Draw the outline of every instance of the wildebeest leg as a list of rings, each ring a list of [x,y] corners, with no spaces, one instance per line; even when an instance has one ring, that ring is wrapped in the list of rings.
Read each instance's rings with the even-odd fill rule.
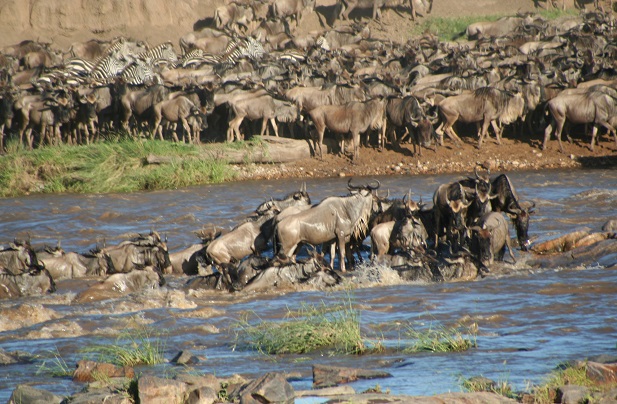
[[[496,137],[496,141],[498,145],[501,145],[501,135],[503,131],[503,127],[499,127],[497,121],[493,120],[491,121],[491,125],[493,129],[495,132]]]
[[[270,123],[271,123],[274,130],[275,136],[278,137],[279,137],[278,126],[277,126],[275,118],[270,118]]]
[[[564,119],[556,120],[555,138],[556,137],[557,138],[560,149],[561,152],[564,153],[563,144],[562,146],[561,136],[562,132],[565,122],[565,117],[562,118]]]
[[[184,142],[185,133],[189,144],[192,143],[191,138],[192,140],[191,129],[191,128],[187,120],[187,118],[183,116],[181,118],[183,129],[182,127],[183,133],[182,131],[183,136],[183,140]]]
[[[542,150],[545,150],[547,146],[548,142],[549,139],[553,129],[553,125],[555,124],[555,120],[553,119],[551,119],[551,121],[548,125],[545,130],[544,139],[542,147]]]
[[[453,141],[460,147],[461,143],[462,145],[462,141],[460,138],[456,133],[453,128],[453,124],[452,124],[447,127],[444,131],[448,136]],[[444,128],[446,125],[448,124],[444,124]]]
[[[339,264],[341,272],[346,272],[345,259],[346,249],[345,244],[345,237],[342,231],[339,231],[337,235],[338,246],[339,252]]]

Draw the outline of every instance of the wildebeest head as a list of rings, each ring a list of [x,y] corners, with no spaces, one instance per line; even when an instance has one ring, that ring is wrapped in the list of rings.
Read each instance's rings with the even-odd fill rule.
[[[103,249],[101,249],[97,248],[92,249],[86,254],[83,255],[88,258],[96,258],[96,276],[104,276],[108,274],[111,274],[116,272],[111,256]]]
[[[39,263],[35,252],[31,246],[29,241],[25,240],[16,240],[14,242],[10,243],[5,247],[0,247],[0,264],[3,264],[10,272],[19,273],[31,266],[38,265]]]
[[[516,230],[517,236],[518,241],[522,251],[528,251],[528,248],[531,242],[528,236],[528,231],[530,216],[534,213],[535,203],[533,201],[529,208],[522,208],[518,209],[511,206],[508,208],[508,212],[514,226]]]
[[[478,259],[479,258],[483,265],[490,266],[493,262],[494,258],[491,246],[492,231],[483,227],[478,226],[474,226],[470,228],[473,234],[473,243],[475,246],[479,255]]]
[[[20,291],[22,296],[36,295],[50,293],[54,293],[56,290],[56,285],[49,271],[43,265],[35,265],[30,268],[28,272],[23,274],[19,285]]]
[[[280,212],[286,208],[291,206],[310,205],[311,201],[309,196],[306,190],[306,183],[303,183],[301,187],[298,191],[293,192],[280,199],[276,200],[272,199],[263,203],[259,205],[255,211],[258,215],[262,215],[276,207]]]

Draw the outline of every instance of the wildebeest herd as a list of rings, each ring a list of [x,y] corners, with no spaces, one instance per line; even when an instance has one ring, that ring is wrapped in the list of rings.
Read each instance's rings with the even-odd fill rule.
[[[343,272],[355,269],[360,261],[369,261],[369,256],[364,241],[371,236],[370,261],[375,265],[385,265],[396,269],[405,280],[443,281],[454,279],[472,279],[489,271],[494,260],[501,260],[507,248],[514,262],[506,214],[511,217],[521,249],[526,251],[529,244],[528,227],[534,204],[521,202],[509,178],[504,174],[491,178],[476,171],[474,175],[439,187],[434,193],[433,206],[429,208],[421,201],[414,201],[409,193],[400,199],[378,194],[380,183],[376,180],[360,186],[349,180],[346,195],[328,197],[313,205],[305,186],[281,198],[267,200],[228,233],[214,226],[207,226],[195,233],[202,242],[177,252],[169,253],[166,238],[155,231],[137,235],[116,245],[97,248],[85,254],[64,251],[59,244],[55,247],[46,246],[35,252],[28,240],[17,240],[0,248],[0,297],[9,298],[54,291],[56,280],[88,277],[106,277],[104,281],[77,297],[80,302],[146,288],[157,288],[165,283],[164,275],[188,275],[187,289],[212,289],[232,291],[267,291],[292,285],[307,284],[317,289],[341,283]]]
[[[498,143],[506,125],[533,133],[544,133],[544,149],[554,129],[562,152],[561,135],[565,123],[592,125],[591,150],[599,140],[598,131],[606,129],[616,138],[615,24],[612,15],[601,10],[582,13],[580,17],[551,21],[531,13],[471,24],[464,33],[467,42],[441,42],[430,33],[403,43],[375,39],[366,23],[345,21],[360,9],[372,9],[373,18],[380,18],[383,7],[397,7],[414,18],[431,13],[432,0],[390,1],[338,0],[331,16],[317,10],[314,0],[238,0],[217,8],[211,25],[180,37],[178,54],[170,41],[153,47],[146,42],[120,37],[110,41],[92,40],[74,44],[67,50],[29,40],[3,48],[0,57],[0,150],[4,151],[4,135],[13,136],[28,147],[59,143],[86,144],[100,139],[101,133],[122,131],[187,142],[238,140],[257,132],[247,121],[263,120],[259,134],[269,129],[268,122],[278,136],[278,124],[285,125],[284,134],[313,138],[315,155],[322,156],[323,138],[327,132],[339,139],[339,152],[346,153],[345,141],[350,140],[352,158],[358,158],[361,146],[374,145],[383,149],[389,141],[395,149],[409,137],[417,153],[437,139],[442,145],[444,133],[456,143],[461,141],[453,126],[458,122],[478,125],[478,148],[493,129]],[[297,35],[299,22],[312,12],[325,27],[330,20],[334,27]]]

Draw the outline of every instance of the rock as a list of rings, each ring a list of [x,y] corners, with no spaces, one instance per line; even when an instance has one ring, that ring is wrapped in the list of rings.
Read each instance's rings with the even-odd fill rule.
[[[587,387],[575,385],[565,385],[567,386],[562,386],[557,389],[557,398],[561,404],[573,404],[584,403],[589,394],[589,390]]]
[[[21,364],[28,363],[32,362],[33,358],[28,352],[20,351],[14,351],[10,352],[3,350],[5,349],[0,348],[0,366],[4,366],[14,364]]]
[[[608,404],[617,402],[617,388],[614,388],[609,391],[602,394],[597,397],[597,403],[600,404]]]
[[[118,377],[135,378],[135,373],[133,367],[118,367],[112,364],[106,363],[100,363],[92,361],[82,360],[77,363],[77,367],[73,374],[73,381],[78,382],[90,382],[94,381],[101,376],[112,378]]]
[[[600,384],[613,383],[617,383],[617,363],[609,363],[587,362],[586,367],[586,374],[588,378]]]
[[[125,394],[112,392],[110,389],[95,389],[97,390],[82,392],[71,396],[70,401],[71,404],[90,404],[94,403],[117,404],[130,404],[134,401]],[[88,389],[90,389],[89,385]]]
[[[187,392],[187,387],[186,383],[181,382],[174,380],[161,378],[149,375],[146,375],[139,378],[138,383],[138,392],[139,402],[151,404],[180,404],[184,403],[184,398]]]
[[[238,394],[241,403],[294,403],[295,393],[293,388],[285,378],[283,374],[275,372],[269,372],[263,376],[250,382],[242,387]]]
[[[350,386],[337,386],[333,387],[322,388],[315,390],[299,390],[294,393],[297,398],[302,397],[327,397],[343,395],[351,395],[356,394],[354,389]]]
[[[24,403],[33,404],[60,404],[63,400],[63,398],[50,392],[32,387],[28,385],[18,385],[12,393],[7,404],[20,404]]]
[[[209,387],[201,387],[191,391],[186,399],[185,404],[211,404],[218,400],[218,392],[213,389]]]
[[[399,396],[387,394],[378,394],[374,393],[357,395],[343,396],[338,396],[324,403],[325,404],[331,404],[345,402],[350,402],[356,404],[371,404],[375,403],[392,404],[445,404],[495,404],[516,403],[516,401],[494,393],[484,392],[477,392],[475,393],[453,393],[441,394],[433,396],[419,396],[415,397],[405,396]]]
[[[217,377],[212,374],[208,374],[201,376],[199,376],[188,374],[183,373],[178,375],[173,379],[185,383],[188,385],[189,390],[193,389],[197,389],[207,387],[211,389],[216,391],[220,390],[221,385],[221,381]]]
[[[602,231],[609,232],[613,232],[617,231],[617,219],[609,219],[602,227]]]
[[[171,361],[171,363],[173,363],[177,365],[185,365],[183,366],[193,365],[199,363],[199,358],[189,351],[180,351]]]
[[[317,388],[334,386],[339,384],[352,382],[361,379],[370,379],[392,377],[390,373],[383,371],[343,367],[323,365],[313,365],[313,387]]]

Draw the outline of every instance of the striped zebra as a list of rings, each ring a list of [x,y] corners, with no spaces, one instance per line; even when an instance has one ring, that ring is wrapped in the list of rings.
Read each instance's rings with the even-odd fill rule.
[[[165,42],[167,43],[160,44],[153,48],[143,52],[139,53],[135,58],[149,62],[154,59],[167,60],[173,62],[178,62],[178,57],[174,50],[171,42]]]
[[[148,81],[153,80],[155,75],[153,71],[152,66],[148,62],[138,59],[129,65],[121,72],[120,76],[127,84],[134,85],[141,85]]]
[[[209,53],[204,53],[202,49],[197,48],[185,54],[182,58],[179,63],[183,68],[190,67],[198,67],[203,64],[214,65],[220,63],[219,57],[216,56]]]
[[[80,58],[75,57],[65,61],[64,66],[65,71],[69,76],[78,77],[84,77],[89,76],[96,65],[100,60],[100,58],[93,62]]]
[[[219,56],[219,63],[215,66],[215,70],[219,75],[226,70],[235,66],[241,58],[247,58],[252,61],[258,61],[262,59],[265,53],[263,46],[259,40],[249,36],[238,41],[231,40],[226,49],[225,53]]]
[[[110,54],[102,59],[95,66],[91,72],[90,77],[97,80],[101,80],[105,81],[112,78],[116,77],[122,70],[124,70],[128,63],[124,61],[119,59],[116,54]]]

